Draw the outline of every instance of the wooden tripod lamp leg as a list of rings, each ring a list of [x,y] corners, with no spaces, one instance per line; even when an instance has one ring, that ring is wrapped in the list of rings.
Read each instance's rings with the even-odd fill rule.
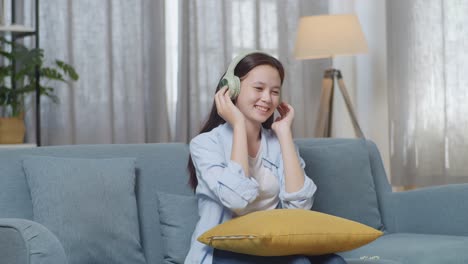
[[[315,137],[330,137],[331,135],[332,116],[333,104],[334,82],[334,78],[333,69],[325,70],[324,76],[322,82],[322,88],[320,100],[320,104],[318,113],[318,117],[316,122],[315,133]]]
[[[359,124],[357,118],[357,116],[354,110],[350,97],[348,93],[344,82],[340,71],[338,69],[337,72],[337,77],[338,85],[339,87],[344,100],[353,125],[354,131],[357,137],[361,138],[365,137]]]

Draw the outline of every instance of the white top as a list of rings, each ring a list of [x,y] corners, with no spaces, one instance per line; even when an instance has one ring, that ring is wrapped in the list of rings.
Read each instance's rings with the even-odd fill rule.
[[[244,215],[252,212],[266,210],[274,209],[278,206],[279,200],[279,184],[278,180],[272,172],[272,171],[262,166],[262,159],[260,158],[260,154],[262,150],[262,144],[260,144],[260,147],[255,158],[248,156],[249,167],[249,171],[252,176],[257,182],[259,186],[258,189],[259,192],[257,197],[254,201],[243,208],[240,208],[233,211],[239,216]]]

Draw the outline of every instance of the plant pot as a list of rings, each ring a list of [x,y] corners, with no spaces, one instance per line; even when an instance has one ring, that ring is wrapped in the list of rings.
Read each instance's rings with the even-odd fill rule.
[[[23,118],[17,117],[10,117],[8,118],[0,117],[0,144],[20,144],[24,142],[25,131],[25,127]]]

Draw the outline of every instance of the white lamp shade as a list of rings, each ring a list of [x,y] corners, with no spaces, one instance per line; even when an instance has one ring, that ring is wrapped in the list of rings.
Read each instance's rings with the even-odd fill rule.
[[[368,52],[367,44],[358,19],[356,15],[323,15],[321,16],[314,16],[302,17],[299,22],[297,36],[295,46],[295,57],[298,59],[312,59],[327,58],[339,55],[350,55]]]

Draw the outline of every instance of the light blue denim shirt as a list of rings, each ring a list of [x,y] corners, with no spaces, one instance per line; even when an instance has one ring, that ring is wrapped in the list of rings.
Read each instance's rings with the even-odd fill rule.
[[[198,236],[215,226],[233,218],[232,210],[244,208],[257,198],[259,186],[253,177],[246,177],[241,165],[231,160],[231,153],[233,134],[232,127],[226,122],[209,132],[200,134],[190,142],[190,153],[195,166],[198,183],[196,193],[200,218],[191,239],[191,247],[184,264],[212,264],[213,248],[197,241]],[[274,132],[268,129],[262,129],[261,142],[263,146],[261,156],[263,166],[271,170],[273,174],[277,177],[280,184],[279,203],[278,207],[285,208],[297,208],[308,209],[312,208],[313,196],[317,187],[306,174],[303,189],[293,193],[286,192],[283,162],[279,142]],[[304,160],[300,158],[301,168],[305,167]]]

